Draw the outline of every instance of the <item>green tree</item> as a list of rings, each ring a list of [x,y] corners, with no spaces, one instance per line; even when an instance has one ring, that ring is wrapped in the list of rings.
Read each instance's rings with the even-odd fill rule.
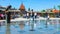
[[[60,5],[58,5],[59,11],[60,9]]]
[[[45,12],[45,10],[40,11],[43,12]]]
[[[60,5],[58,5],[59,11],[59,18],[60,16]]]
[[[45,10],[42,10],[41,12],[43,17],[45,17],[45,12],[44,14]]]

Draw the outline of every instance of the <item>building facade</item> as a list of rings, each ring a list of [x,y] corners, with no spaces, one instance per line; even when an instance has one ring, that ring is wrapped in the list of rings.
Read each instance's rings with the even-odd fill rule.
[[[50,18],[51,17],[60,17],[60,11],[55,9],[50,10],[50,9],[45,10],[45,12],[41,12],[40,10],[40,12],[36,12],[32,9],[31,11],[29,7],[28,11],[27,12],[23,3],[22,3],[19,9],[12,8],[8,11],[11,12],[11,19],[14,18],[18,18],[18,16],[23,17],[28,15],[26,14],[29,14],[29,18],[31,14],[37,14],[37,16],[43,17],[47,17],[49,13]],[[4,20],[5,18],[5,11],[4,10],[8,7],[4,7],[0,6],[0,19],[3,17],[1,16],[3,13],[4,16]]]

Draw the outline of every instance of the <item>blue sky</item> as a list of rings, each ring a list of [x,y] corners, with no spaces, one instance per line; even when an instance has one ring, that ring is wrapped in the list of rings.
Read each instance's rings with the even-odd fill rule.
[[[36,10],[36,11],[39,10],[37,11],[45,9],[52,8],[53,8],[55,5],[58,10],[57,4],[58,5],[60,5],[60,0],[0,0],[0,4],[1,6],[5,6],[12,5],[13,9],[14,7],[18,9],[19,9],[20,6],[23,1],[23,5],[24,4],[26,9],[30,8]]]

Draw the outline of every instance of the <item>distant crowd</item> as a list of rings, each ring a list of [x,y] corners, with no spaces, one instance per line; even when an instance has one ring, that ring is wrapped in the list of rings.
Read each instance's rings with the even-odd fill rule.
[[[3,19],[5,19],[5,15],[4,14],[0,14],[0,20]]]

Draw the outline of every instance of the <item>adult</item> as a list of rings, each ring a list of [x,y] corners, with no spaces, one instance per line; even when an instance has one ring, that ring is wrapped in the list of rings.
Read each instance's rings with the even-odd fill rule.
[[[5,11],[5,12],[7,16],[7,23],[10,23],[10,17],[11,19],[10,15],[12,13],[7,11],[10,9],[11,9],[11,5],[9,5]]]
[[[1,13],[1,17],[4,17],[3,13],[2,15]]]

